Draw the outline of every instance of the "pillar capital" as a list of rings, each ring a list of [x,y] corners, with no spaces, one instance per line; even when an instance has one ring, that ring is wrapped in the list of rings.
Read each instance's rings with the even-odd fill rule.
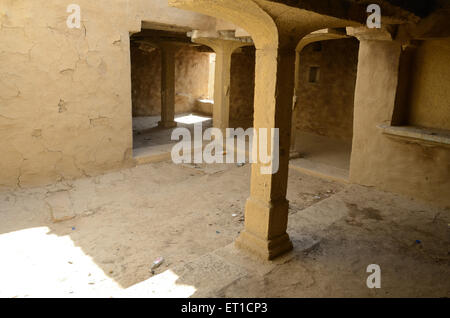
[[[161,71],[161,121],[157,124],[161,127],[166,128],[172,128],[178,126],[174,119],[175,117],[175,53],[183,46],[179,43],[170,41],[158,41],[157,45],[161,50],[161,60],[162,64]]]
[[[393,32],[393,26],[388,25],[383,27],[380,29],[371,29],[365,26],[361,27],[347,27],[346,29],[348,35],[355,37],[360,41],[394,41]]]
[[[253,41],[250,37],[246,37],[238,38],[234,36],[234,31],[213,31],[215,32],[199,31],[197,30],[192,32],[191,37],[192,42],[202,44],[208,46],[213,49],[218,54],[221,50],[230,54],[235,50],[240,47],[253,45]]]

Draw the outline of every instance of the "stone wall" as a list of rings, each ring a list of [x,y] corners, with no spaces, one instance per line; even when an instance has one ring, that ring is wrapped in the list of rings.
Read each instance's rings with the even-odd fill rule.
[[[353,118],[354,96],[357,68],[359,42],[355,39],[342,39],[317,42],[308,45],[300,52],[299,77],[297,92],[297,107],[299,108],[297,122],[297,128],[302,131],[345,140],[351,140],[353,131]],[[319,67],[318,80],[314,83],[310,83],[310,67]]]
[[[131,62],[132,96],[133,116],[151,116],[160,115],[161,111],[161,51],[156,49],[150,52],[141,50],[135,46],[131,46]],[[176,78],[175,89],[176,94],[175,103],[175,113],[179,113],[192,112],[196,105],[196,100],[206,98],[208,94],[209,64],[209,53],[200,52],[193,47],[185,46],[176,53],[175,80]]]

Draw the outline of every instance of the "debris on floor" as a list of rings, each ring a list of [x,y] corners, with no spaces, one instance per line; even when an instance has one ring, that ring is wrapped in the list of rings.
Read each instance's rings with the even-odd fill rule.
[[[244,228],[245,203],[249,196],[250,164],[240,169],[234,164],[228,166],[224,173],[206,175],[165,162],[139,166],[126,171],[71,182],[69,201],[66,194],[51,201],[53,205],[76,212],[76,220],[54,223],[48,213],[49,194],[48,187],[29,190],[23,189],[14,192],[14,200],[11,193],[0,193],[2,220],[0,224],[0,245],[5,247],[1,258],[9,261],[0,263],[0,297],[53,295],[62,297],[69,296],[109,295],[114,288],[127,289],[139,284],[149,284],[177,276],[174,286],[192,286],[197,290],[194,296],[283,297],[371,296],[373,291],[366,288],[365,270],[368,264],[379,264],[384,268],[383,279],[388,282],[382,290],[389,296],[448,296],[449,283],[440,277],[448,277],[448,240],[450,216],[445,210],[393,194],[354,185],[342,185],[290,170],[287,198],[290,202],[288,230],[294,249],[287,262],[273,263],[268,267],[250,266],[250,270],[257,268],[262,273],[271,268],[267,275],[254,274],[242,276],[251,260],[236,258],[241,252],[234,250],[234,241]],[[317,247],[305,254],[303,248],[310,245],[310,240],[322,242]],[[230,273],[238,273],[233,284],[228,280]],[[205,273],[214,274],[214,279],[205,281]],[[85,217],[85,211],[95,212],[91,217]],[[208,171],[218,171],[220,167],[211,166]],[[162,295],[158,285],[154,295]],[[322,200],[313,200],[314,196],[320,196]],[[20,269],[15,269],[14,264],[21,264]],[[326,196],[327,191],[332,191],[334,195]],[[410,282],[404,279],[405,275],[411,278]]]
[[[151,267],[151,269],[152,271],[156,269],[164,262],[164,258],[162,257],[158,257],[153,263]]]

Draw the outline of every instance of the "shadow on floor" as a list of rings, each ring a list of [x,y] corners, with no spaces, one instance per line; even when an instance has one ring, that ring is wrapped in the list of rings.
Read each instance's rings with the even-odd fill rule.
[[[4,297],[49,296],[72,297],[167,296],[288,297],[311,296],[448,296],[449,282],[440,278],[448,276],[449,211],[440,209],[396,195],[355,186],[346,186],[290,171],[288,198],[290,202],[289,232],[295,247],[294,252],[272,263],[249,259],[230,246],[243,227],[245,201],[249,194],[250,167],[232,165],[200,166],[178,166],[163,161],[101,176],[44,187],[0,194],[0,248],[2,255],[0,266],[0,295]],[[367,264],[381,264],[383,275],[383,289],[379,291],[368,290],[365,284]],[[76,218],[56,223],[51,220],[52,212],[61,215],[75,212]],[[160,256],[164,257],[164,263],[152,274],[150,270],[153,261]]]

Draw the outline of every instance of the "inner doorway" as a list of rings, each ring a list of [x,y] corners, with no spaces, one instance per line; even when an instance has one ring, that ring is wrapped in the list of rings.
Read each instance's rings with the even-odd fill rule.
[[[298,115],[295,121],[296,125],[295,149],[300,153],[300,158],[291,161],[293,167],[297,167],[303,171],[330,178],[344,181],[348,180],[352,147],[353,127],[354,94],[356,82],[359,42],[352,38],[314,42],[308,45],[300,52],[299,78],[296,88]]]
[[[204,129],[212,126],[212,116],[211,85],[210,81],[215,79],[210,76],[214,53],[208,48],[191,42],[185,32],[180,32],[144,29],[130,38],[132,89],[133,155],[138,161],[143,158],[159,157],[163,154],[169,154],[174,143],[171,139],[172,130],[176,127],[183,127],[193,130],[194,123],[202,123]],[[167,91],[172,87],[174,91],[172,97],[173,125],[161,125],[163,119],[162,112],[167,105]],[[173,52],[173,56],[170,60],[164,55],[168,45]],[[174,76],[170,76],[169,72],[173,72]]]

